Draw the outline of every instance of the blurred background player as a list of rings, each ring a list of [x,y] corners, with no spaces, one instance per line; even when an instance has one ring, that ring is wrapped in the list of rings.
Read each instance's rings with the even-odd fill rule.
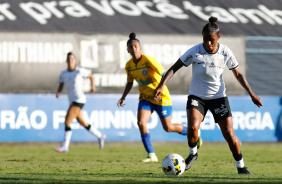
[[[88,77],[91,82],[91,88],[90,93],[95,93],[95,88],[94,79],[90,71],[83,68],[76,67],[76,58],[71,52],[67,54],[67,69],[62,71],[59,78],[59,86],[56,95],[58,99],[65,83],[67,89],[68,97],[70,105],[67,114],[65,118],[65,128],[64,141],[61,147],[55,148],[55,151],[60,152],[68,152],[72,133],[71,128],[71,123],[75,117],[80,124],[80,125],[86,128],[93,135],[98,138],[99,146],[100,150],[104,147],[104,143],[106,136],[85,121],[82,109],[86,101],[86,97],[83,91],[83,77]]]
[[[190,154],[185,161],[187,171],[192,165],[192,164],[198,157],[197,151],[198,129],[206,114],[207,110],[211,111],[214,117],[215,121],[219,126],[225,139],[228,143],[230,149],[234,157],[237,168],[239,174],[253,174],[248,171],[244,164],[243,158],[240,147],[240,142],[234,132],[231,111],[228,99],[225,92],[225,86],[222,75],[222,74],[226,65],[231,70],[238,81],[249,94],[254,104],[261,108],[262,104],[260,98],[255,95],[245,78],[238,68],[238,63],[230,49],[226,46],[218,43],[220,35],[216,17],[210,17],[209,21],[202,30],[203,42],[193,47],[184,53],[171,68],[167,71],[160,84],[155,91],[155,98],[158,99],[162,92],[166,83],[182,66],[187,66],[192,65],[192,78],[188,96],[187,107],[188,129],[188,142]]]
[[[140,91],[138,110],[137,121],[141,135],[142,141],[146,151],[147,151],[148,155],[146,159],[142,160],[144,162],[157,162],[158,160],[153,148],[150,138],[150,134],[148,129],[147,124],[151,115],[153,111],[156,111],[160,118],[163,127],[165,131],[170,132],[178,132],[179,134],[186,135],[187,133],[187,127],[180,124],[173,124],[171,121],[172,106],[169,91],[165,85],[163,91],[157,100],[154,100],[153,96],[155,88],[156,88],[161,80],[162,76],[165,72],[165,69],[152,57],[142,54],[141,53],[142,48],[139,41],[136,37],[136,33],[131,33],[127,42],[127,50],[129,54],[133,57],[126,63],[125,70],[127,74],[127,83],[124,90],[123,94],[121,98],[117,103],[118,107],[123,107],[125,99],[128,94],[132,88],[133,84],[133,80],[136,80],[139,86],[139,93]],[[199,136],[198,145],[201,146],[202,142],[201,138]]]

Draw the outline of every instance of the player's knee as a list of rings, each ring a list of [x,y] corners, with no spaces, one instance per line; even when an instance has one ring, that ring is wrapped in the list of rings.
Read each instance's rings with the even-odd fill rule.
[[[188,132],[191,133],[196,134],[198,131],[197,127],[192,125],[193,126],[188,126]]]
[[[141,121],[139,121],[137,122],[139,129],[143,129],[145,127],[145,123]]]

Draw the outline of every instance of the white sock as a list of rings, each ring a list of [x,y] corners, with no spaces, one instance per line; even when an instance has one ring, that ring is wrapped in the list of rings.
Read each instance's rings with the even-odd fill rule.
[[[69,146],[72,134],[72,131],[65,131],[64,137],[64,141],[62,146],[66,148],[70,147]]]
[[[239,168],[243,168],[244,167],[244,163],[243,158],[241,160],[237,161],[235,159],[236,167]]]
[[[197,146],[193,147],[194,148],[190,147],[189,146],[189,150],[190,154],[195,155],[197,152]]]
[[[88,130],[90,133],[98,138],[101,138],[102,134],[102,133],[95,128],[93,127],[95,126],[91,126],[89,130]]]

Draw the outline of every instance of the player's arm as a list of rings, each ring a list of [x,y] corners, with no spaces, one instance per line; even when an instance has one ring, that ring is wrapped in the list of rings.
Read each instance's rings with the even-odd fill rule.
[[[61,91],[62,92],[64,85],[64,83],[59,83],[59,85],[56,93],[56,97],[59,98],[60,96]]]
[[[232,71],[235,77],[245,90],[247,91],[251,98],[254,104],[258,106],[259,107],[261,107],[263,105],[260,98],[257,96],[255,94],[252,90],[246,79],[243,74],[242,74],[238,68],[234,69]]]
[[[119,108],[124,106],[124,102],[127,95],[131,90],[133,85],[133,82],[127,82],[127,83],[122,96],[120,100],[118,101],[117,105]]]
[[[154,98],[157,102],[160,98],[160,96],[163,90],[163,88],[169,79],[183,66],[185,65],[183,63],[179,58],[176,63],[164,74],[161,81],[157,87],[154,92]]]
[[[88,77],[90,80],[91,84],[91,88],[90,93],[94,93],[96,89],[95,86],[95,82],[94,78],[92,74],[89,74]]]

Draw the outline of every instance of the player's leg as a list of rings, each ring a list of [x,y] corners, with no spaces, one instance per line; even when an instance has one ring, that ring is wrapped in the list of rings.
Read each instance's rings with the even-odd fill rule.
[[[142,160],[144,162],[157,162],[158,160],[153,148],[150,137],[150,133],[147,127],[147,124],[151,115],[152,112],[148,110],[143,109],[139,109],[138,112],[138,125],[141,135],[142,142],[146,151],[147,151],[148,155],[146,159]]]
[[[206,105],[206,101],[202,99],[192,95],[189,95],[188,97],[186,109],[187,109],[187,117],[188,131],[187,136],[188,140],[189,152],[189,156],[188,156],[185,161],[186,165],[185,171],[186,170],[190,169],[193,163],[198,157],[197,148],[198,150],[197,144],[202,140],[198,138],[200,133],[199,131],[200,125],[203,120],[208,109],[207,109]]]
[[[235,160],[236,165],[238,169],[238,173],[241,174],[252,174],[245,168],[244,164],[243,157],[241,153],[240,142],[238,138],[235,134],[233,127],[232,115],[231,110],[228,99],[227,97],[211,100],[207,103],[209,107],[209,108],[213,114],[215,121],[219,125],[223,135],[228,144],[231,151]]]
[[[178,133],[186,136],[187,134],[187,127],[186,127],[181,124],[176,124],[172,123],[171,118],[172,120],[172,115],[171,117],[172,111],[172,106],[167,106],[155,105],[155,109],[159,116],[164,130],[167,132],[176,132]]]
[[[244,164],[243,157],[242,152],[241,154],[240,142],[238,138],[235,134],[233,127],[232,117],[228,117],[224,119],[217,120],[218,125],[219,125],[223,135],[225,139],[228,143],[230,149],[233,155],[236,165],[237,169],[239,174],[253,174],[249,171],[248,171]]]
[[[194,161],[198,158],[198,154],[197,152],[198,148],[197,145],[200,140],[199,139],[199,132],[200,124],[202,121],[204,117],[204,116],[199,110],[194,108],[189,108],[191,109],[187,109],[187,113],[188,131],[187,135],[188,141],[189,151],[189,155],[185,160],[186,166],[185,170],[186,170],[190,169]]]
[[[81,109],[81,107],[71,104],[69,108],[65,118],[65,127],[64,140],[62,146],[58,148],[55,148],[55,151],[60,152],[68,152],[70,142],[72,134],[71,127],[71,122],[74,121],[72,120],[78,116]]]
[[[92,126],[88,123],[85,121],[83,112],[82,109],[79,113],[78,118],[77,116],[77,121],[79,122],[81,126],[85,127],[91,134],[98,138],[99,148],[102,149],[104,148],[105,138],[106,140],[106,136],[107,135],[103,134],[93,126]]]
[[[187,127],[182,125],[183,124],[172,123],[172,115],[171,117],[172,111],[172,106],[167,106],[155,105],[156,107],[156,109],[155,109],[159,116],[164,130],[168,132],[176,132],[182,135],[187,136]],[[202,145],[202,140],[200,136],[200,129],[198,129],[198,139],[197,144],[198,150]]]
[[[153,148],[150,137],[150,133],[147,127],[147,124],[152,113],[152,107],[150,102],[145,100],[141,100],[139,103],[138,107],[137,122],[140,131],[142,142],[146,151],[147,151],[148,155],[146,159],[142,160],[144,162],[157,162],[158,160]]]
[[[232,118],[233,117],[228,117],[224,119],[217,120],[218,126],[219,124],[222,133],[225,139],[228,143],[230,149],[233,154],[233,155],[237,155],[241,153],[240,145],[240,141],[239,140],[235,134],[233,127]]]

